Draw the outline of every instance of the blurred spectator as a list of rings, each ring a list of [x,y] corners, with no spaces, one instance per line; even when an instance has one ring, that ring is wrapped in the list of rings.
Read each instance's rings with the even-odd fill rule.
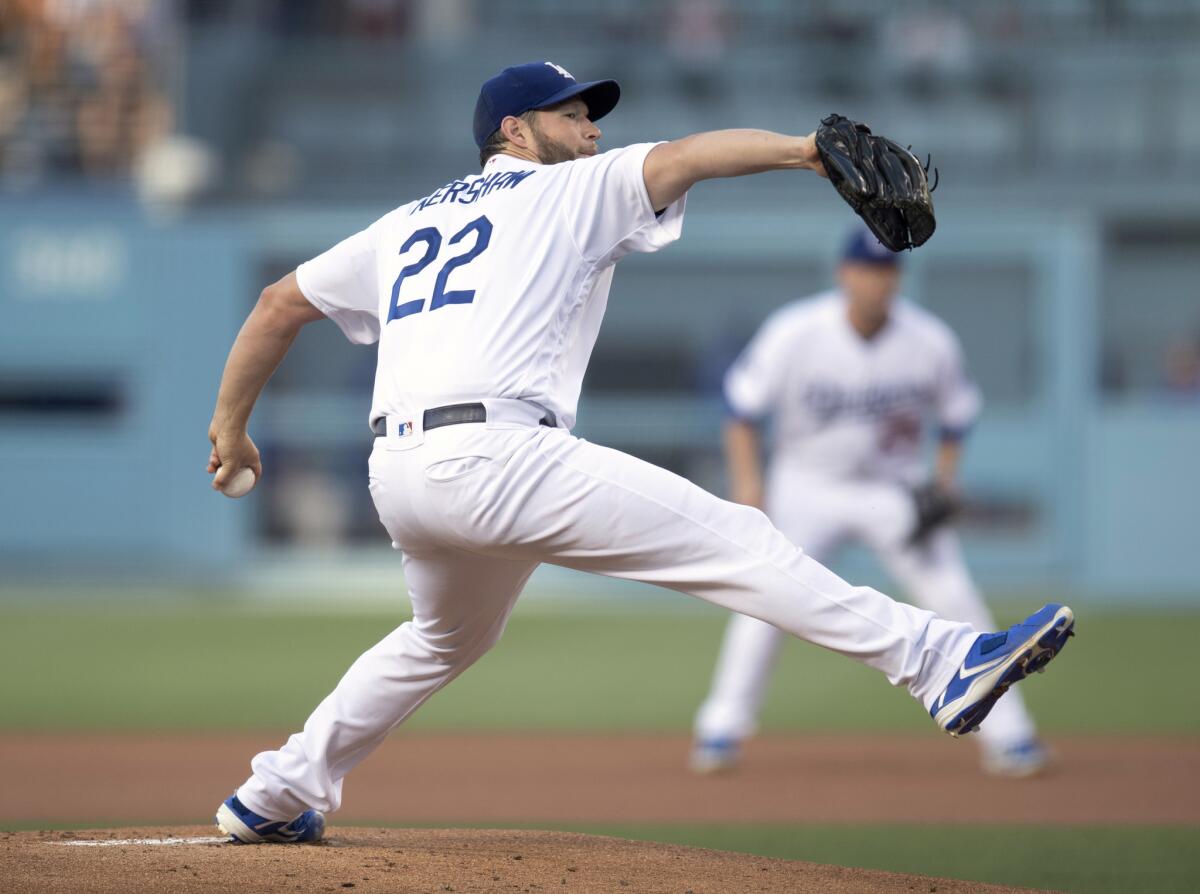
[[[476,20],[474,0],[423,0],[413,12],[414,30],[425,45],[454,47],[461,43],[473,30]]]
[[[922,8],[904,7],[896,10],[884,26],[882,38],[885,63],[898,83],[916,95],[930,95],[969,79],[975,73],[974,38],[970,27],[953,5],[946,3],[935,3]]]
[[[1170,397],[1200,399],[1200,338],[1188,338],[1175,341],[1168,345],[1163,358],[1163,385],[1165,394]]]
[[[373,40],[405,39],[413,32],[415,18],[427,7],[446,5],[451,7],[451,16],[462,4],[457,0],[241,0],[235,3],[228,0],[185,0],[185,14],[188,22],[205,23],[236,20],[253,21],[268,34],[285,37],[346,35],[354,39]]]
[[[161,65],[166,54],[163,3],[152,0],[0,0],[0,179],[11,184],[29,185],[63,176],[78,176],[98,180],[127,178],[143,152],[173,130],[173,110],[160,85],[165,80]]]
[[[722,89],[727,79],[723,63],[729,48],[730,17],[721,0],[675,0],[670,7],[666,27],[666,45],[669,56],[674,60],[681,89],[685,95],[696,101],[710,100]]]
[[[411,24],[413,0],[346,0],[346,18],[350,32],[355,35],[369,38],[380,39],[405,36],[409,31]]]

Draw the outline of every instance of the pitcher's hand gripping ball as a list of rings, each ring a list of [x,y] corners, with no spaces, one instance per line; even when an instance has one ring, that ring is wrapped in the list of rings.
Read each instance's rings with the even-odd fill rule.
[[[236,473],[229,480],[220,490],[226,496],[232,498],[239,498],[245,496],[255,486],[256,478],[254,471],[248,467],[243,467]]]
[[[841,196],[864,221],[881,243],[894,252],[922,245],[933,234],[936,224],[928,179],[928,161],[923,166],[912,152],[885,137],[872,134],[870,128],[840,115],[832,114],[823,119],[815,135],[816,148],[829,178]]]

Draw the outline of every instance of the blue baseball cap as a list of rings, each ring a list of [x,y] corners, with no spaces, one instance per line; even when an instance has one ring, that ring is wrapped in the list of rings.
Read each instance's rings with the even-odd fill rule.
[[[900,256],[879,242],[873,233],[866,226],[854,230],[848,239],[843,250],[841,258],[843,262],[857,263],[882,266],[899,266],[901,262]]]
[[[527,111],[549,107],[578,96],[586,103],[591,121],[598,120],[613,110],[620,97],[620,87],[614,79],[579,83],[568,71],[554,63],[545,61],[528,63],[507,68],[485,82],[481,89],[474,113],[474,136],[477,146],[482,149],[487,140],[499,127],[505,117],[522,115]]]

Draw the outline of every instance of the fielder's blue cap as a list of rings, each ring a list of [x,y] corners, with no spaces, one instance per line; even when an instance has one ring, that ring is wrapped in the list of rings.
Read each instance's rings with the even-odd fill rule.
[[[898,266],[901,261],[899,254],[895,253],[879,242],[873,233],[866,227],[855,228],[847,240],[841,256],[843,262],[847,262],[883,266]]]
[[[595,122],[613,110],[620,97],[620,87],[614,79],[580,83],[561,66],[547,61],[528,63],[507,68],[485,82],[481,89],[474,113],[474,136],[476,144],[481,149],[506,117],[520,115],[531,110],[549,107],[578,96],[587,104],[590,119]]]

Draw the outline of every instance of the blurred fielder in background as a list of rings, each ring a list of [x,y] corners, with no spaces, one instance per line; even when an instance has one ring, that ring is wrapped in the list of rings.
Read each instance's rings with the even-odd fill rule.
[[[980,629],[994,629],[994,621],[966,569],[957,535],[944,524],[954,512],[962,439],[980,410],[980,393],[964,373],[957,337],[940,319],[898,297],[900,259],[864,229],[851,235],[839,264],[837,289],[787,304],[770,316],[726,376],[724,393],[733,418],[726,424],[725,441],[732,500],[764,509],[786,536],[822,564],[829,564],[848,541],[864,544],[918,605]],[[692,768],[701,774],[730,769],[738,762],[741,743],[756,730],[757,718],[782,637],[776,627],[737,613],[730,619],[711,689],[696,718]],[[980,729],[984,770],[999,776],[1029,776],[1043,770],[1047,757],[1019,692],[1000,702]],[[938,424],[938,449],[931,481],[920,454],[926,423]],[[769,417],[775,425],[766,482],[759,455],[761,423]]]

